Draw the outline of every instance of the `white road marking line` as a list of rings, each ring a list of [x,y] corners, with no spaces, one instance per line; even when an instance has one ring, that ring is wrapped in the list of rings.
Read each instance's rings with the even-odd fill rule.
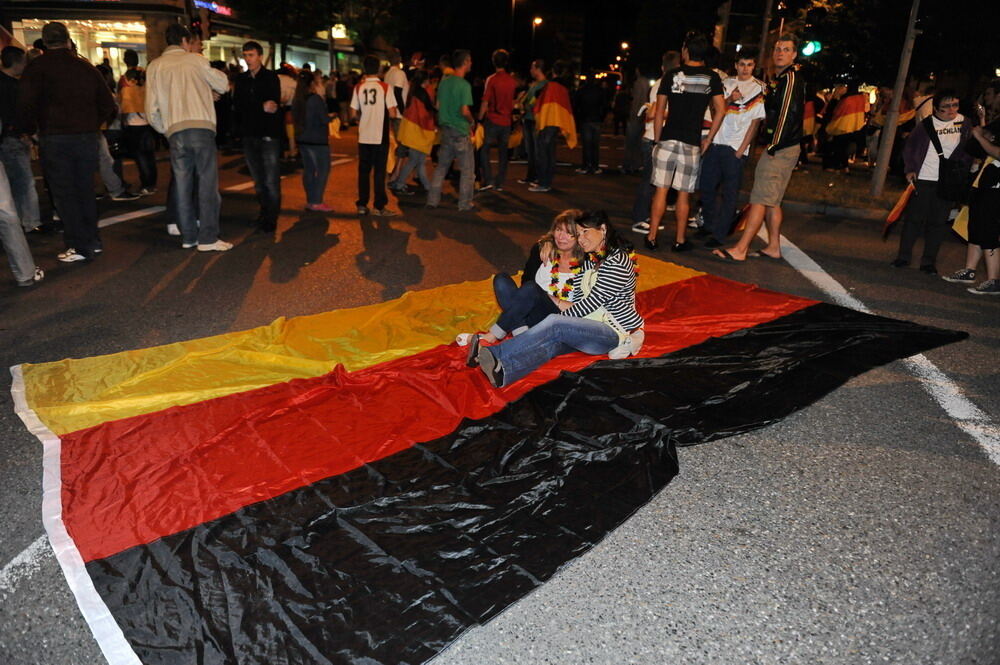
[[[162,212],[166,210],[165,206],[154,206],[146,208],[110,217],[99,220],[98,224],[99,228],[104,228],[119,223]]]
[[[52,553],[48,546],[47,537],[42,535],[16,556],[0,570],[0,596],[10,593],[21,578],[26,578],[40,569],[43,559]]]
[[[902,360],[906,367],[919,381],[921,385],[948,415],[957,427],[978,442],[993,463],[1000,466],[1000,427],[983,411],[967,398],[961,388],[922,353]],[[839,305],[867,313],[874,313],[854,296],[791,241],[782,235],[781,240],[782,254],[786,261]],[[760,235],[763,239],[766,235],[762,228]]]

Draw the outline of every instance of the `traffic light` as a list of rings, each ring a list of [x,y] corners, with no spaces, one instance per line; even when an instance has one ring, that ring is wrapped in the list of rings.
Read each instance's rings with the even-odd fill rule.
[[[811,40],[803,43],[800,49],[801,56],[809,57],[821,51],[822,47],[821,41]]]

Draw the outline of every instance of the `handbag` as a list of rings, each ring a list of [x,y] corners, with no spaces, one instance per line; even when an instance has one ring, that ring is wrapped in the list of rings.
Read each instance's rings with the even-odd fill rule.
[[[963,202],[967,199],[973,176],[967,166],[952,158],[944,157],[943,148],[937,133],[934,129],[932,115],[923,120],[924,127],[939,158],[939,171],[936,190],[939,197],[947,201]]]

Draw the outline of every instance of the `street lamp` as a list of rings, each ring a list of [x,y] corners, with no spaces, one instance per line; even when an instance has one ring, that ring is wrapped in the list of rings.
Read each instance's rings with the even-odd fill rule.
[[[534,55],[535,39],[536,28],[543,23],[543,19],[537,16],[533,18],[532,23],[531,54]]]
[[[624,41],[621,44],[621,49],[624,50],[628,50],[629,48],[629,43]]]

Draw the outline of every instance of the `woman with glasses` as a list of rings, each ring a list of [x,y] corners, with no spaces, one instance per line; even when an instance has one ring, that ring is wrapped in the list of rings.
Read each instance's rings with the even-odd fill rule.
[[[579,245],[586,255],[581,271],[573,280],[573,302],[552,299],[559,310],[523,334],[494,346],[480,348],[476,356],[477,363],[492,385],[499,388],[515,382],[554,357],[575,351],[596,355],[608,354],[611,358],[622,358],[637,353],[642,346],[644,321],[637,311],[635,305],[637,271],[632,246],[617,234],[604,211],[583,212],[576,220]]]
[[[954,159],[968,171],[971,165],[971,156],[959,147],[966,144],[971,134],[972,124],[958,112],[959,100],[955,92],[941,91],[933,96],[933,114],[917,124],[907,140],[903,150],[904,167],[907,181],[915,186],[915,191],[906,209],[897,257],[890,265],[899,268],[909,265],[916,241],[922,237],[924,242],[919,271],[933,275],[937,274],[936,257],[949,228],[949,213],[956,203],[957,196],[943,189],[939,181],[942,176],[943,159]]]

